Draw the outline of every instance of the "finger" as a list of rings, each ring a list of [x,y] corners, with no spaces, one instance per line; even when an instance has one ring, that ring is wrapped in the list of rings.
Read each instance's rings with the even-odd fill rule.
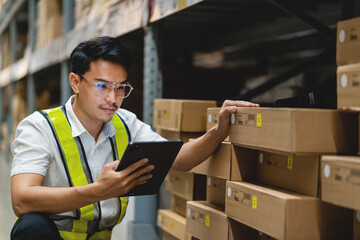
[[[113,170],[116,170],[117,166],[118,166],[119,162],[118,160],[111,162],[105,165],[106,166]]]
[[[223,104],[223,107],[233,106],[242,107],[259,107],[260,105],[258,104],[246,101],[237,101],[229,100],[225,100]]]
[[[130,190],[129,191],[135,187],[139,185],[144,184],[150,179],[152,178],[152,174],[145,174],[147,175],[143,175],[137,178],[132,181],[128,182],[130,183],[128,187],[129,187]]]
[[[120,172],[124,173],[122,174],[129,175],[137,169],[143,166],[148,163],[149,160],[147,158],[143,158],[145,159],[142,159],[134,163]]]
[[[150,166],[147,166],[143,168],[139,169],[134,172],[129,176],[129,180],[130,182],[133,181],[138,178],[144,175],[149,175],[146,173],[150,173],[154,168],[154,166],[152,165],[148,165]]]

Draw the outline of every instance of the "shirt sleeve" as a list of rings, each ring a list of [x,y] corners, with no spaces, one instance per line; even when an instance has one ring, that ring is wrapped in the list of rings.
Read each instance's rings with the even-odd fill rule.
[[[128,127],[131,134],[131,140],[135,142],[148,141],[166,141],[168,140],[162,137],[157,133],[153,131],[149,125],[139,120],[134,113],[132,113],[124,109],[120,109],[118,112],[119,114],[124,120]]]
[[[11,151],[13,155],[13,159],[11,169],[11,176],[24,173],[34,173],[46,176],[51,159],[53,159],[53,153],[51,150],[50,142],[52,141],[49,137],[49,132],[51,135],[51,130],[45,118],[39,113],[35,112],[20,122],[16,130],[15,138],[11,146]]]

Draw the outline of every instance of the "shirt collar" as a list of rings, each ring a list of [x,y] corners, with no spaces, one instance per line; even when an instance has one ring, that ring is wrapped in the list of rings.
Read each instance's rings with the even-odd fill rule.
[[[75,95],[72,95],[65,104],[65,108],[67,113],[68,119],[70,123],[72,132],[72,136],[75,137],[79,136],[85,133],[89,134],[90,135],[89,133],[81,123],[80,121],[75,114],[73,110],[72,103],[72,101],[75,97]],[[106,122],[102,130],[105,135],[106,139],[108,137],[112,137],[115,135],[116,131],[112,121],[108,121],[110,122]],[[100,132],[99,136],[103,134],[101,133]]]

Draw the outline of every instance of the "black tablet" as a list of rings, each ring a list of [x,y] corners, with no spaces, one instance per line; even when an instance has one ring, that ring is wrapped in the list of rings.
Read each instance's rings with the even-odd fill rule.
[[[181,140],[173,140],[169,141],[145,142],[130,142],[127,147],[121,159],[116,171],[120,171],[126,168],[137,161],[144,158],[150,159],[147,165],[154,165],[155,167],[151,174],[154,176],[144,184],[139,185],[135,187],[123,196],[131,196],[146,195],[155,194],[159,189],[161,185],[172,165],[183,143]]]

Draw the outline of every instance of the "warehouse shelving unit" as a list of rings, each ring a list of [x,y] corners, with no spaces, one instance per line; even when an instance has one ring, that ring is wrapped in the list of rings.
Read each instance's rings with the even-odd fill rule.
[[[62,0],[63,26],[63,34],[46,46],[36,50],[36,8],[37,0],[9,0],[0,14],[0,44],[4,46],[5,31],[9,31],[11,51],[10,65],[5,66],[3,53],[0,68],[0,120],[7,122],[7,139],[0,133],[0,139],[6,142],[4,155],[10,160],[9,148],[14,127],[12,100],[15,94],[16,82],[26,82],[26,92],[27,114],[37,110],[36,98],[40,88],[46,86],[54,89],[49,106],[64,103],[71,94],[68,78],[69,71],[68,58],[73,48],[80,42],[95,36],[108,35],[117,37],[134,52],[134,68],[129,74],[137,91],[122,106],[134,112],[146,123],[152,124],[154,98],[176,98],[209,99],[221,101],[227,98],[256,100],[256,97],[295,76],[319,65],[329,73],[335,66],[335,52],[334,45],[336,25],[337,21],[359,15],[360,5],[353,0],[319,0],[310,2],[294,1],[270,0],[148,0],[125,0],[80,27],[74,28],[74,0]],[[150,209],[158,203],[155,196],[135,199],[134,218],[142,223],[154,223],[156,216]],[[26,47],[22,55],[18,56],[17,40],[18,30],[17,21],[25,22],[27,32]],[[323,85],[322,79],[329,76],[311,75],[307,83],[310,87],[302,86],[303,91]],[[270,75],[264,82],[248,88],[245,80],[255,78],[260,75]],[[336,105],[336,96],[331,84],[321,91],[334,99]],[[279,65],[287,65],[286,69],[269,74],[269,67],[279,68]],[[50,81],[51,74],[56,80]],[[323,107],[333,107],[330,103]]]

